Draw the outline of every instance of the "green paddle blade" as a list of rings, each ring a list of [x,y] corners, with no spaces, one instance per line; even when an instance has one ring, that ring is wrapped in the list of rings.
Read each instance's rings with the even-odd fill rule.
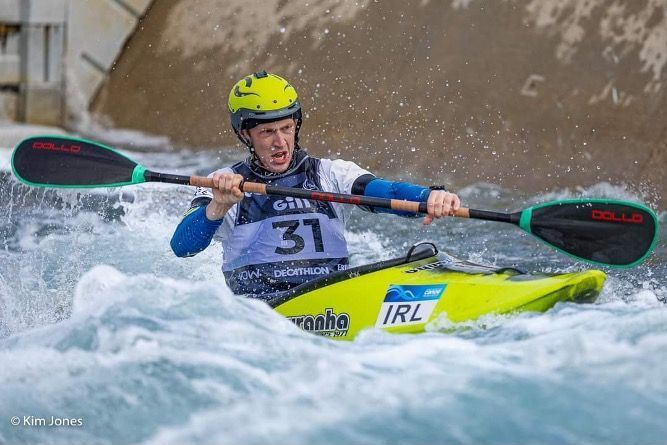
[[[645,206],[630,202],[599,199],[573,199],[575,200],[556,201],[522,210],[519,224],[522,229],[534,235],[555,248],[574,257],[597,264],[615,267],[631,267],[640,263],[649,255],[658,239],[658,223],[656,214]]]
[[[25,139],[15,147],[12,157],[12,168],[17,178],[28,185],[44,187],[88,188],[99,187],[113,187],[144,182],[145,168],[116,151],[103,145],[90,141],[58,136],[39,136]]]

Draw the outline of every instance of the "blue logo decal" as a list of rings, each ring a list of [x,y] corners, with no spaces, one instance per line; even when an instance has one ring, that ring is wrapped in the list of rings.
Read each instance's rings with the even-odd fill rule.
[[[445,284],[440,284],[436,285],[391,285],[387,291],[384,302],[412,302],[434,300],[438,300],[446,289],[447,285]]]

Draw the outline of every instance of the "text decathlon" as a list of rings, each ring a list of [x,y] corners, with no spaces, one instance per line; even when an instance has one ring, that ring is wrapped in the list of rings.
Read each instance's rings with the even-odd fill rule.
[[[328,336],[346,336],[350,325],[350,316],[346,313],[336,314],[332,308],[326,308],[324,314],[312,315],[302,315],[286,317],[301,329],[321,335]]]
[[[278,270],[274,270],[274,277],[276,278],[296,276],[309,275],[321,275],[330,273],[330,268],[321,266],[314,267],[294,268]]]
[[[279,211],[297,209],[311,208],[311,204],[308,200],[297,198],[287,197],[283,200],[278,200],[273,203],[274,210]]]

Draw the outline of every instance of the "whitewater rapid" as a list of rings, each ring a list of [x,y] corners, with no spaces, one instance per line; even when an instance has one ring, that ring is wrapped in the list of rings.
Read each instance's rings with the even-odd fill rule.
[[[610,269],[602,294],[595,304],[559,304],[547,313],[487,318],[448,330],[417,335],[392,335],[374,329],[363,332],[354,342],[340,343],[305,333],[260,302],[232,296],[220,272],[221,246],[215,245],[193,258],[175,258],[168,242],[193,192],[189,187],[149,184],[109,190],[49,191],[28,188],[16,182],[9,170],[10,149],[2,148],[0,158],[0,443],[115,443],[175,444],[186,443],[296,444],[525,443],[623,443],[652,444],[665,442],[667,402],[667,252],[665,245],[665,209],[659,209],[661,237],[656,251],[645,264],[630,270]],[[426,228],[417,220],[355,212],[348,230],[353,265],[399,256],[416,241],[429,240],[460,258],[529,270],[570,271],[589,268],[542,245],[511,225],[460,220],[440,221]],[[641,200],[619,184],[605,184],[532,196],[511,191],[492,184],[475,184],[458,190],[467,206],[514,211],[535,202],[586,195]],[[132,158],[153,169],[172,173],[205,174],[240,157],[240,153],[174,151],[157,153],[131,152]],[[76,419],[73,426],[38,426],[33,421],[54,419]]]

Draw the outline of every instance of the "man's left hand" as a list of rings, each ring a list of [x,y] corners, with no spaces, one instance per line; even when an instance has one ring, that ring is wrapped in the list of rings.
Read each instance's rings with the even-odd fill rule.
[[[427,212],[428,212],[423,221],[423,225],[428,225],[435,219],[447,216],[453,215],[455,211],[459,209],[460,205],[460,199],[456,194],[444,191],[445,190],[432,190],[428,197],[427,204]]]

